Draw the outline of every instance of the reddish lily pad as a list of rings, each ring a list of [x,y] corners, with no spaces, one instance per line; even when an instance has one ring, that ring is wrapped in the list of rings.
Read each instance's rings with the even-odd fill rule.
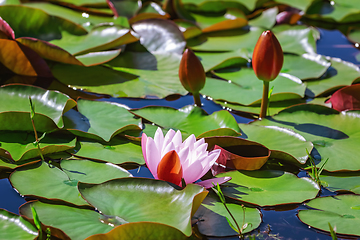
[[[33,50],[43,58],[54,61],[63,63],[79,65],[82,65],[82,63],[78,61],[75,57],[66,51],[62,49],[57,46],[42,40],[37,39],[33,38],[23,37],[22,38],[18,38],[17,41],[30,48]]]
[[[0,38],[11,39],[15,39],[15,35],[13,30],[7,22],[0,17]]]
[[[333,108],[338,111],[353,110],[360,110],[360,84],[356,84],[354,85],[348,86],[340,89],[334,93],[331,97],[326,103],[331,103],[332,107]]]
[[[52,77],[51,72],[47,64],[35,51],[28,47],[16,41],[7,39],[0,39],[0,44],[1,48],[0,55],[0,62],[6,67],[13,72],[20,75],[31,76]]]

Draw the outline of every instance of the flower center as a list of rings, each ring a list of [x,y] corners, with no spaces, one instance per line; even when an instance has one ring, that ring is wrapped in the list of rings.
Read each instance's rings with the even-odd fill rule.
[[[179,156],[178,155],[175,150],[172,150],[165,154],[163,158],[161,160],[158,165],[157,170],[158,179],[159,179],[173,183],[180,186],[183,175],[182,168]]]

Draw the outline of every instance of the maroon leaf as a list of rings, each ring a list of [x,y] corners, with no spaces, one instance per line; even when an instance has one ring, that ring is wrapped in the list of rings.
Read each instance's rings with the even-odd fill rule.
[[[13,30],[7,22],[0,17],[0,38],[7,39],[15,39],[15,35]]]
[[[332,108],[338,111],[351,110],[360,110],[360,84],[354,84],[356,85],[347,86],[340,89],[333,94],[330,99],[325,102],[327,103],[331,102],[332,106]]]

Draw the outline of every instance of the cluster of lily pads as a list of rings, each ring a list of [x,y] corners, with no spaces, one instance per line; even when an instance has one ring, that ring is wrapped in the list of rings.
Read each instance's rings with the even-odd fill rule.
[[[350,41],[359,42],[360,9],[356,1],[308,1],[231,0],[227,1],[197,0],[136,1],[132,0],[30,1],[4,0],[0,5],[0,172],[27,201],[19,210],[19,215],[0,208],[0,239],[200,239],[204,237],[228,237],[249,233],[255,235],[262,221],[262,208],[304,204],[307,210],[300,210],[297,216],[305,227],[310,226],[329,234],[333,229],[339,235],[360,236],[360,215],[360,158],[358,148],[360,141],[360,69],[354,64],[339,59],[317,54],[316,43],[321,34],[314,26],[329,27],[337,26]],[[181,177],[173,184],[163,180],[134,177],[128,170],[144,168],[147,151],[145,137],[155,138],[156,131],[167,133],[170,129],[179,130],[178,134],[195,144],[194,135],[202,147],[222,153],[209,172],[194,184],[195,179],[181,184]],[[134,110],[120,103],[122,98],[147,99],[172,99],[187,94],[179,79],[179,65],[185,48],[191,49],[199,59],[206,73],[206,82],[200,93],[204,105],[188,105],[178,109],[162,106],[150,106]],[[252,68],[251,59],[256,42],[262,32],[269,29],[277,36],[284,53],[284,63],[279,76],[270,82],[268,116],[258,120],[263,82],[258,80]],[[207,179],[230,179],[221,185],[221,193],[200,186]],[[210,114],[204,111],[207,101],[213,101],[224,109]],[[237,123],[233,115],[248,116],[249,124]],[[320,196],[325,188],[334,193],[330,196]],[[225,195],[226,209],[221,199],[221,194]],[[155,178],[159,173],[149,167]],[[232,226],[240,225],[241,232]]]

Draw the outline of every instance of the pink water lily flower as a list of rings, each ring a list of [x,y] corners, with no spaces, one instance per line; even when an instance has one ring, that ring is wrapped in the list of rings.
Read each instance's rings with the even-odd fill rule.
[[[141,142],[143,155],[148,168],[156,180],[157,179],[164,180],[175,184],[181,186],[182,177],[186,184],[193,183],[205,175],[216,161],[221,151],[219,150],[207,151],[208,144],[202,139],[197,141],[194,134],[190,135],[183,143],[182,140],[181,132],[170,129],[165,136],[165,138],[160,128],[158,128],[154,136],[154,139],[143,133]],[[210,179],[196,183],[206,188],[209,188],[218,183],[220,184],[230,180],[230,176],[223,178],[218,178]]]

